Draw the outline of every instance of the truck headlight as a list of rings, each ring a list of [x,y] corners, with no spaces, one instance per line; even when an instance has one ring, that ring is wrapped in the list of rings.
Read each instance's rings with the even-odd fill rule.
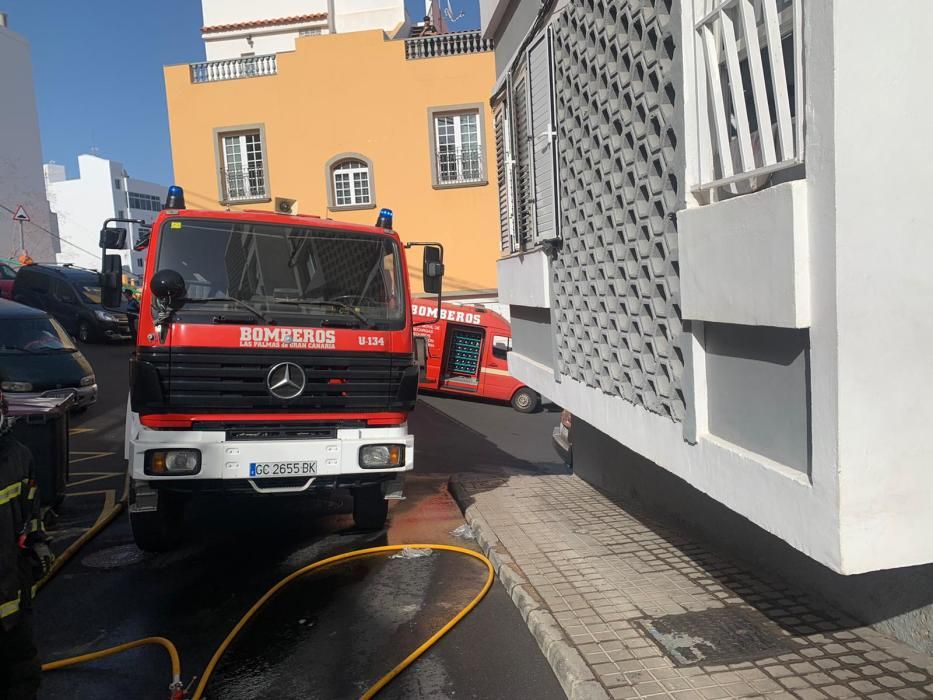
[[[109,312],[101,310],[96,310],[95,314],[98,319],[105,322],[117,322],[117,317]]]
[[[360,467],[365,469],[374,468],[385,468],[398,467],[404,465],[404,446],[400,445],[367,445],[360,448],[359,457],[359,463]]]
[[[96,375],[92,374],[82,378],[79,383],[80,387],[85,387],[90,386],[96,383]]]
[[[201,454],[199,450],[187,449],[177,449],[175,450],[157,450],[147,451],[145,455],[144,468],[145,474],[154,476],[191,475],[200,472]]]
[[[28,382],[6,381],[0,383],[0,390],[12,392],[27,392],[32,391],[33,385]]]

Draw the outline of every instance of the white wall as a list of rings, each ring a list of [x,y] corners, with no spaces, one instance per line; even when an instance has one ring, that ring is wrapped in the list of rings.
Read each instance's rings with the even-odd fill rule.
[[[23,225],[26,248],[35,261],[53,261],[59,245],[54,236],[55,225],[45,194],[41,148],[29,46],[25,39],[6,28],[0,27],[0,135],[0,257],[8,257],[20,248],[20,225],[13,221],[11,211],[22,204],[32,221]]]
[[[337,33],[380,29],[393,35],[398,30],[404,36],[410,26],[410,19],[406,16],[404,0],[271,0],[262,4],[244,0],[202,0],[202,6],[204,27],[277,19],[333,12],[333,17],[296,24],[241,29],[203,34],[206,57],[208,61],[236,58],[249,53],[257,55],[293,51],[300,31],[315,28],[327,34],[332,23]]]
[[[933,84],[929,77],[933,48],[929,38],[933,23],[933,3],[890,0],[879,14],[878,5],[867,0],[836,0],[833,20],[835,33],[833,186],[836,223],[835,271],[836,275],[839,453],[840,490],[843,506],[844,559],[847,565],[919,563],[933,561],[929,533],[933,532],[933,447],[929,439],[933,416],[930,390],[933,385],[933,315],[930,308],[933,297],[933,237],[930,225],[929,188],[933,135],[926,126],[933,103]],[[873,51],[862,51],[869,41]]]
[[[259,2],[252,0],[202,0],[203,27],[207,27],[252,21],[284,18],[319,13],[328,11],[328,0],[266,0]],[[333,0],[338,4],[342,0]]]
[[[696,424],[695,436],[683,425],[563,376],[556,382],[552,369],[534,361],[517,343],[509,360],[512,374],[605,433],[837,572],[852,574],[933,562],[933,508],[929,507],[933,483],[931,442],[933,369],[928,353],[933,344],[933,280],[927,185],[933,137],[923,120],[933,106],[933,85],[926,74],[933,63],[933,45],[925,39],[933,23],[933,4],[894,0],[881,14],[870,0],[833,0],[808,4],[804,38],[806,87],[806,177],[784,191],[795,190],[791,208],[775,192],[753,195],[756,207],[743,206],[742,197],[712,206],[734,214],[704,228],[705,234],[730,238],[738,248],[751,244],[762,279],[738,277],[727,282],[738,288],[724,291],[705,286],[719,295],[714,305],[694,312],[699,320],[809,327],[811,458],[809,476],[710,434],[706,422],[707,384],[702,323],[693,323],[682,384]],[[529,295],[542,302],[549,273],[510,258],[499,262],[499,288],[505,300]],[[680,272],[690,295],[691,276],[710,272],[683,269],[690,264],[721,264],[686,252]],[[768,261],[761,235],[782,235],[777,251],[784,259]],[[684,49],[685,94],[691,95],[692,49]],[[677,134],[687,144],[696,106],[686,100],[687,134]],[[716,316],[733,303],[740,317]],[[693,35],[691,18],[683,17],[684,37]],[[779,291],[780,300],[767,299],[769,284]],[[806,243],[806,255],[798,255],[797,243]],[[795,222],[778,219],[790,213]]]
[[[128,209],[127,191],[156,195],[163,201],[167,187],[126,177],[122,163],[84,154],[78,157],[79,173],[77,178],[52,181],[51,176],[48,188],[49,200],[58,218],[61,238],[74,245],[64,244],[58,261],[98,270],[100,265],[99,232],[105,219],[118,216],[122,210],[125,218],[142,218],[151,223],[158,212]],[[138,233],[136,225],[120,225],[128,229],[127,249],[120,252],[124,265],[135,274],[140,274],[139,258],[145,259],[145,254],[136,253],[130,249]],[[115,188],[118,180],[121,189]]]
[[[335,28],[337,33],[341,33],[379,29],[389,32],[404,28],[407,22],[404,4],[404,0],[335,0]],[[418,22],[423,18],[419,17],[411,19]]]

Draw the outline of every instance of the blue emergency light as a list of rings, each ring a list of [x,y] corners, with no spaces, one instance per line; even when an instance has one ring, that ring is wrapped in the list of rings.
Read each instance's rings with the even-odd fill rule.
[[[164,209],[177,209],[175,210],[185,209],[184,190],[179,186],[173,185],[169,187],[165,204]]]
[[[376,224],[376,227],[380,227],[386,229],[392,229],[393,221],[393,210],[386,208],[382,208],[379,213]]]

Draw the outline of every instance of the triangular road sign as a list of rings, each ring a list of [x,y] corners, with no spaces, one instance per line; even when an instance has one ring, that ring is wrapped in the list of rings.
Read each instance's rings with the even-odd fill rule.
[[[12,217],[14,221],[27,222],[32,221],[22,205],[19,205],[16,210]]]

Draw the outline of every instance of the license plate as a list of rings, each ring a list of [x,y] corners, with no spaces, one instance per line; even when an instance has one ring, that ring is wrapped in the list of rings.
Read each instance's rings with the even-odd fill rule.
[[[249,464],[249,475],[251,478],[258,477],[282,477],[312,475],[316,473],[317,461],[297,461],[295,462],[257,462]]]

